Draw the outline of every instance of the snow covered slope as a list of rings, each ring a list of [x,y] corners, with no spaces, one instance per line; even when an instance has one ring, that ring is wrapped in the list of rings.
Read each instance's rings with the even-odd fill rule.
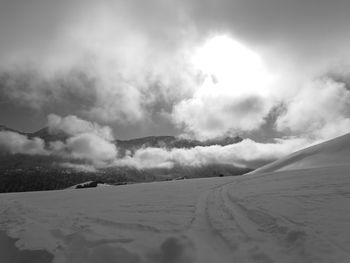
[[[0,194],[0,252],[2,263],[20,263],[25,257],[29,263],[67,262],[72,263],[113,263],[117,262],[128,263],[176,263],[287,262],[350,262],[350,166],[343,155],[349,151],[349,135],[302,151],[292,156],[297,156],[301,153],[309,153],[303,158],[295,158],[294,162],[299,164],[295,170],[287,170],[269,173],[257,173],[244,176],[148,183],[112,187],[42,192],[7,194]],[[291,166],[294,163],[285,157],[284,162]]]
[[[301,150],[283,158],[274,162],[264,166],[254,171],[253,173],[263,173],[279,171],[290,170],[303,169],[336,166],[346,165],[350,164],[350,134],[347,134],[336,138],[308,148]]]

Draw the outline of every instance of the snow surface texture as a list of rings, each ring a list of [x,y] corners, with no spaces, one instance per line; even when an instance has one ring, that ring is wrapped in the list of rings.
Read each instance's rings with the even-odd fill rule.
[[[341,166],[346,165],[350,165],[350,134],[344,135],[320,144],[301,150],[274,162],[270,164],[264,166],[252,172],[253,173],[267,173],[271,172],[304,169],[327,167]]]
[[[0,194],[0,251],[7,262],[16,263],[22,262],[24,252],[31,251],[32,262],[107,263],[134,263],[139,262],[168,263],[291,262],[350,262],[350,165],[348,161],[350,152],[350,136],[346,135],[329,142],[306,149],[274,163],[268,167],[270,173],[261,173],[266,167],[255,173],[246,176],[188,180],[138,184],[114,187],[29,193]]]

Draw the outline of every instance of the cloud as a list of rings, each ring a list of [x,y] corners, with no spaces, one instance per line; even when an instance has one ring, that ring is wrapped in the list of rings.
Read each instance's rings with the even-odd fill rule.
[[[192,148],[177,148],[171,149],[146,147],[138,149],[133,153],[129,152],[123,157],[118,157],[118,151],[117,147],[111,140],[110,131],[110,127],[102,127],[96,124],[80,119],[75,116],[62,117],[55,115],[49,115],[50,130],[67,132],[70,136],[64,141],[53,141],[45,146],[45,142],[39,138],[28,139],[26,136],[14,132],[0,131],[0,147],[5,150],[13,154],[19,153],[31,155],[48,155],[57,156],[64,159],[59,165],[81,171],[95,171],[101,168],[117,166],[123,166],[132,167],[138,169],[171,169],[177,166],[192,167],[203,167],[207,165],[217,164],[232,165],[238,167],[243,167],[256,168],[266,163],[273,161],[290,153],[314,143],[313,140],[301,138],[293,138],[277,139],[271,143],[259,143],[249,139],[246,139],[238,143],[224,146],[217,145],[205,146],[199,146]]]
[[[191,89],[192,76],[188,71],[188,66],[185,57],[193,37],[185,34],[188,27],[177,27],[172,30],[166,29],[161,32],[156,28],[156,23],[150,22],[153,26],[147,29],[145,22],[138,21],[135,17],[129,17],[134,11],[135,4],[118,2],[111,4],[95,2],[89,7],[84,5],[90,12],[80,12],[77,7],[74,20],[67,19],[71,24],[63,24],[64,18],[56,22],[59,29],[49,46],[37,51],[35,45],[29,47],[25,55],[6,58],[19,50],[11,50],[7,52],[0,52],[4,57],[0,72],[1,93],[8,100],[12,100],[25,106],[46,112],[54,112],[60,115],[66,115],[70,113],[78,114],[101,122],[131,124],[144,121],[152,117],[153,105],[161,102],[168,105],[179,99]],[[162,34],[167,34],[166,38],[169,43],[165,44]],[[158,8],[165,8],[162,4],[157,2]],[[169,16],[175,10],[168,9]],[[153,10],[151,18],[156,19]]]
[[[26,136],[15,132],[7,131],[0,131],[0,148],[12,154],[18,154],[16,153],[31,155],[47,155],[48,153],[49,152],[45,150],[45,143],[42,139],[38,138],[34,138],[30,139]]]
[[[272,143],[257,143],[250,139],[246,139],[239,143],[225,146],[214,145],[205,147],[199,146],[188,149],[173,149],[169,150],[161,148],[145,148],[137,150],[134,154],[115,161],[112,165],[121,166],[128,166],[135,167],[139,169],[158,168],[172,168],[176,165],[199,167],[212,164],[220,164],[233,165],[239,167],[245,167],[254,168],[275,160],[309,145],[311,143],[305,139],[295,138],[289,138],[287,139],[279,139]]]
[[[121,166],[132,167],[138,169],[171,169],[176,166],[195,167],[202,167],[208,165],[217,164],[232,165],[238,167],[243,167],[256,168],[266,163],[270,162],[309,145],[316,142],[314,138],[292,137],[281,139],[276,139],[270,143],[259,143],[249,139],[246,139],[238,143],[224,146],[217,145],[205,146],[199,146],[192,148],[177,148],[171,149],[146,147],[138,149],[133,153],[129,152],[123,157],[118,157],[118,150],[116,145],[112,140],[111,129],[107,126],[102,126],[79,118],[75,116],[70,116],[62,117],[52,114],[48,116],[49,129],[52,133],[63,131],[70,136],[64,141],[51,141],[45,147],[45,142],[39,138],[28,139],[26,136],[13,132],[0,132],[0,147],[13,154],[18,153],[33,155],[47,155],[58,156],[65,160],[59,165],[81,171],[91,171],[106,167]]]
[[[346,26],[350,21],[347,11],[350,7],[350,2],[342,0],[336,0],[331,3],[327,1],[310,0],[306,2],[292,1],[266,0],[257,1],[253,0],[220,0],[213,2],[209,0],[193,0],[189,1],[182,1],[187,4],[190,17],[202,31],[228,31],[233,33],[240,39],[252,43],[263,50],[275,53],[276,57],[270,59],[279,59],[283,60],[288,59],[285,63],[295,63],[298,65],[303,65],[303,71],[309,67],[310,63],[314,65],[325,59],[331,59],[339,56],[340,54],[348,56],[347,47],[349,43],[349,37],[346,33]],[[300,63],[305,61],[305,65]]]
[[[9,1],[0,8],[0,33],[2,40],[0,46],[0,100],[35,109],[43,115],[50,113],[48,120],[50,132],[54,133],[62,131],[70,135],[66,142],[51,142],[47,149],[39,138],[29,139],[21,134],[2,134],[1,146],[11,152],[55,154],[84,159],[104,165],[115,162],[119,165],[130,165],[142,169],[146,167],[171,167],[177,164],[200,165],[207,163],[229,163],[244,165],[274,159],[308,144],[338,136],[350,130],[350,98],[348,82],[321,73],[327,70],[343,71],[349,58],[347,26],[350,22],[349,1],[336,0],[331,2],[312,0],[303,2],[271,0],[219,0],[214,2],[206,0],[170,1],[151,0],[144,3],[136,0],[124,1],[68,0],[56,1],[33,0],[30,4],[24,1]],[[117,148],[112,144],[113,136],[111,129],[95,122],[118,126],[129,138],[131,133],[138,136],[155,132],[180,133],[200,139],[204,139],[241,134],[245,136],[268,134],[267,142],[277,136],[291,136],[271,143],[262,143],[246,140],[236,145],[220,147],[216,146],[168,150],[151,148],[141,149],[121,160],[116,160]],[[279,109],[271,119],[271,112],[280,105]],[[86,121],[75,116],[81,116],[91,121]]]
[[[183,100],[174,106],[172,117],[178,125],[183,125],[186,132],[193,135],[197,138],[204,139],[219,137],[228,134],[235,134],[245,131],[250,131],[258,129],[265,122],[265,118],[268,114],[274,105],[273,96],[270,91],[273,87],[273,77],[264,66],[259,56],[247,47],[228,36],[217,36],[208,40],[204,45],[197,50],[193,57],[194,66],[203,74],[203,80],[202,84],[198,85],[191,98]]]
[[[66,168],[69,168],[77,171],[84,172],[97,172],[97,170],[94,166],[86,164],[79,164],[67,162],[63,162],[65,163],[59,163],[59,166]]]
[[[310,82],[299,90],[286,106],[285,112],[278,117],[276,121],[276,129],[283,131],[290,132],[295,135],[317,139],[327,140],[346,133],[350,132],[350,92],[345,82],[336,81],[328,77],[324,77]]]
[[[173,113],[173,117],[178,124],[184,124],[186,133],[193,134],[195,138],[204,139],[220,137],[226,135],[231,135],[238,134],[242,131],[251,131],[257,129],[265,122],[265,118],[268,114],[272,106],[260,96],[237,97],[220,95],[218,96],[205,96],[195,97],[191,99],[183,101],[176,105]]]
[[[95,122],[91,122],[81,119],[76,116],[72,115],[61,117],[55,114],[49,114],[48,117],[48,124],[49,132],[53,134],[63,132],[71,136],[79,135],[86,133],[93,134],[108,141],[114,140],[114,137],[111,128],[107,126],[101,126]]]
[[[167,116],[186,133],[199,138],[209,138],[234,133],[255,131],[264,125],[266,117],[275,104],[275,96],[287,103],[293,91],[316,76],[324,66],[334,66],[340,58],[347,62],[349,58],[348,46],[350,39],[346,33],[350,19],[348,15],[349,2],[340,0],[330,3],[311,0],[306,3],[272,0],[235,0],[201,1],[195,0],[175,2],[152,0],[142,3],[136,0],[125,1],[65,0],[59,2],[34,0],[30,4],[20,1],[7,2],[0,10],[0,34],[3,40],[0,47],[0,97],[19,105],[34,108],[44,114],[53,112],[59,115],[75,114],[99,122],[126,127],[146,127],[145,123],[159,122],[155,116]],[[259,91],[266,90],[267,83],[259,72],[266,70],[285,74],[275,90],[268,97]],[[230,40],[219,49],[214,42],[229,36],[240,41]],[[242,96],[237,90],[252,91]],[[150,127],[139,132],[150,133]],[[265,62],[261,71],[259,60]],[[213,36],[215,41],[205,41]],[[176,127],[172,127],[173,133],[177,132]]]
[[[22,3],[26,8],[12,4],[1,11],[0,16],[18,26],[17,30],[9,30],[8,23],[0,23],[0,30],[6,40],[0,48],[1,68],[0,78],[1,96],[18,104],[37,109],[45,113],[53,112],[58,115],[74,114],[110,125],[129,126],[160,121],[155,116],[168,116],[171,121],[184,132],[198,138],[209,138],[231,134],[257,131],[266,121],[266,117],[276,104],[275,97],[285,100],[304,80],[310,81],[321,68],[340,56],[334,54],[335,44],[343,55],[349,42],[342,33],[349,19],[345,11],[348,4],[341,1],[336,4],[318,3],[312,0],[312,4],[279,2],[275,0],[243,1],[220,0],[214,5],[209,1],[179,1],[174,3],[151,0],[144,4],[134,0],[112,2],[89,0],[88,3],[78,0],[47,4],[40,0],[36,0],[30,5]],[[278,85],[278,89],[266,78],[272,69],[278,73],[287,72]],[[299,66],[302,62],[304,66],[302,73]],[[295,78],[296,85],[289,83]],[[310,51],[310,40],[314,48]],[[333,17],[329,22],[325,17]]]
[[[96,163],[110,161],[116,158],[117,150],[115,145],[96,135],[91,133],[84,133],[72,137],[67,140],[65,147],[69,153],[72,158],[89,160]]]
[[[113,143],[114,139],[111,128],[108,126],[101,126],[94,122],[90,122],[79,118],[73,115],[62,117],[51,113],[48,117],[48,122],[49,132],[52,134],[63,132],[69,135],[69,138],[64,141],[56,141],[50,142],[49,148],[53,154],[60,155],[68,158],[86,160],[91,162],[97,166],[103,166],[105,163],[115,159],[117,154],[117,149],[115,144]]]
[[[117,150],[116,145],[112,142],[114,139],[110,127],[106,126],[101,126],[96,123],[89,122],[74,116],[61,117],[53,114],[48,116],[49,131],[53,133],[65,131],[69,136],[65,141],[50,141],[47,146],[44,140],[37,137],[29,139],[27,136],[11,131],[0,131],[0,148],[12,154],[18,153],[32,155],[50,155],[62,157],[65,159],[80,160],[86,161],[90,164],[85,164],[86,167],[103,167],[112,161],[117,157]],[[75,168],[82,170],[83,167],[76,166]],[[64,167],[68,167],[68,161]],[[72,163],[71,168],[74,168]]]

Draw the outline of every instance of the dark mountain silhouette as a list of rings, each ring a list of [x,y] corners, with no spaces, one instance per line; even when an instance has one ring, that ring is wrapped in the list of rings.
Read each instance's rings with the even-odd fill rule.
[[[25,134],[17,130],[9,128],[9,127],[2,125],[0,125],[0,131],[7,131],[16,132],[21,134]]]

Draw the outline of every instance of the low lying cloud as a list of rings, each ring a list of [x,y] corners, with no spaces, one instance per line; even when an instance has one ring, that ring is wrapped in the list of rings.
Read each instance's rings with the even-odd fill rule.
[[[77,171],[86,172],[97,172],[97,170],[93,165],[85,164],[79,164],[67,162],[63,162],[65,163],[59,163],[58,165],[64,168],[67,168],[72,169]]]
[[[31,155],[47,155],[58,156],[66,160],[59,165],[81,171],[95,171],[100,168],[118,166],[126,166],[138,169],[146,169],[163,168],[170,169],[178,165],[192,167],[199,167],[214,164],[219,164],[232,165],[238,167],[244,167],[255,168],[265,163],[272,161],[310,144],[308,140],[293,138],[276,140],[274,143],[257,143],[250,139],[246,139],[238,143],[225,146],[216,145],[208,146],[199,146],[187,149],[183,148],[168,149],[162,148],[142,148],[137,150],[133,153],[127,153],[123,158],[117,157],[118,150],[116,145],[111,140],[110,129],[81,119],[75,116],[62,117],[55,115],[50,115],[48,119],[50,126],[49,132],[63,131],[71,135],[64,141],[51,141],[45,147],[45,142],[39,138],[30,139],[23,135],[14,132],[0,131],[0,147],[13,154],[19,153]],[[83,161],[83,163],[75,163],[73,160]]]
[[[111,128],[107,126],[101,126],[95,122],[91,122],[78,118],[77,116],[71,115],[63,117],[53,114],[48,115],[48,124],[49,132],[54,135],[59,132],[63,132],[69,136],[65,141],[55,141],[51,142],[49,147],[52,153],[55,154],[70,158],[91,161],[94,165],[103,166],[108,162],[115,159],[117,155],[117,148],[113,142],[114,138]]]
[[[102,168],[121,167],[125,166],[141,170],[146,169],[171,169],[177,166],[190,167],[203,167],[207,165],[219,164],[230,165],[243,168],[256,168],[301,149],[323,140],[323,136],[331,134],[326,126],[318,126],[320,133],[316,135],[315,128],[310,129],[312,136],[287,137],[282,139],[276,139],[270,143],[259,143],[247,138],[237,143],[224,146],[217,145],[205,146],[199,146],[191,148],[175,148],[171,149],[147,147],[138,149],[134,153],[127,151],[125,157],[118,157],[118,148],[112,140],[111,129],[73,116],[62,117],[55,115],[49,115],[48,120],[51,132],[64,131],[70,136],[63,141],[58,140],[45,143],[41,138],[31,138],[15,132],[4,131],[0,132],[0,147],[11,154],[50,155],[59,157],[63,160],[59,165],[63,167],[70,168],[80,171],[94,172]],[[321,98],[332,98],[331,94],[338,96],[346,96],[348,92],[342,85],[329,82],[329,86],[323,86],[325,94],[321,93],[320,104],[327,105]],[[290,117],[291,112],[284,112],[285,119],[279,119],[281,127],[289,127],[290,123],[294,124],[294,129],[308,129],[307,125],[301,121],[293,123],[294,119]],[[311,107],[306,113],[305,117],[318,119]],[[342,110],[342,104],[335,108],[336,113]],[[313,119],[308,119],[311,125]]]
[[[54,135],[58,132],[65,132],[69,137],[64,141],[59,140],[46,143],[43,139],[37,137],[33,138],[29,138],[25,135],[10,131],[0,131],[0,149],[12,154],[47,155],[58,156],[65,159],[81,160],[89,162],[91,164],[88,170],[92,167],[103,167],[115,159],[117,155],[117,149],[115,145],[112,141],[114,139],[110,128],[106,126],[101,126],[95,123],[84,120],[72,115],[64,117],[51,114],[48,117],[49,132]],[[75,166],[71,165],[71,169],[75,167],[82,171],[82,167]]]
[[[93,134],[97,136],[106,140],[110,141],[114,140],[114,137],[111,128],[107,126],[101,126],[95,122],[91,122],[78,118],[77,116],[71,115],[65,117],[61,117],[55,114],[49,114],[48,117],[48,123],[49,133],[56,134],[60,132],[63,132],[71,136],[83,134]]]
[[[255,168],[284,156],[309,145],[311,143],[303,139],[291,138],[290,139],[278,140],[274,143],[259,143],[246,139],[238,143],[225,146],[214,145],[205,147],[199,146],[188,149],[173,149],[169,150],[160,148],[146,148],[137,150],[134,154],[115,161],[113,165],[122,166],[128,166],[135,167],[139,169],[156,168],[172,168],[176,165],[198,167],[213,164],[224,164],[233,165],[237,167],[244,167]]]
[[[0,131],[0,149],[7,151],[5,152],[9,152],[12,154],[16,154],[21,153],[19,154],[36,155],[46,155],[50,153],[45,149],[45,143],[42,139],[38,138],[29,139],[27,136],[15,132],[9,131]]]
[[[109,161],[115,159],[117,154],[117,150],[115,145],[96,135],[91,133],[85,133],[69,138],[66,143],[65,146],[66,149],[73,158],[80,159],[85,159],[96,162],[103,161]]]

